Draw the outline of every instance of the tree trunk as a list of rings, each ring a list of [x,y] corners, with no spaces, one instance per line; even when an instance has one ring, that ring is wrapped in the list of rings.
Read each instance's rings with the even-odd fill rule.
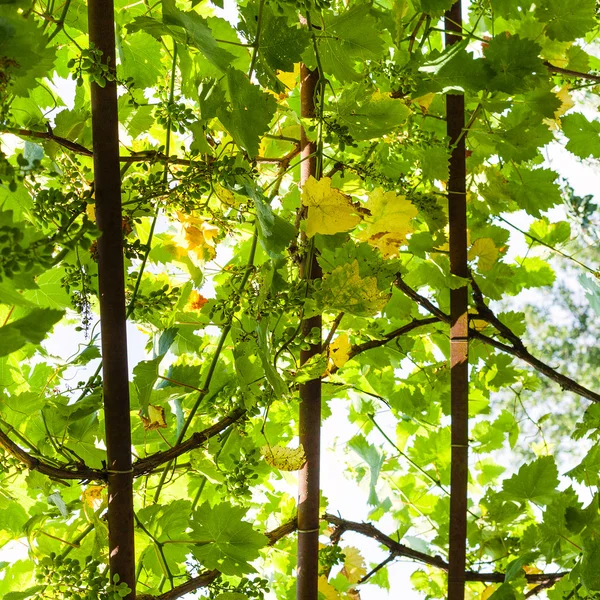
[[[448,600],[465,600],[465,569],[467,513],[468,457],[468,286],[450,290],[451,316],[450,341],[451,390],[451,479],[448,593]],[[467,256],[466,166],[464,130],[465,125],[464,110],[464,95],[447,94],[447,133],[452,147],[448,188],[451,273],[463,277],[468,277]],[[461,2],[458,0],[445,15],[445,30],[459,34],[446,33],[447,46],[461,41]]]
[[[135,565],[134,542],[133,485],[127,355],[120,177],[118,129],[117,88],[115,78],[115,57],[114,6],[112,0],[88,0],[88,14],[90,45],[102,51],[101,62],[109,65],[109,74],[104,88],[93,82],[91,86],[95,197],[97,223],[102,233],[98,241],[98,256],[105,425],[105,436],[107,449],[109,555],[111,582],[116,576],[133,590],[126,598],[135,599]]]
[[[319,527],[320,483],[320,438],[321,416],[321,378],[300,385],[300,403],[299,418],[300,440],[306,454],[307,462],[299,473],[298,526],[297,600],[318,600],[318,559]],[[301,115],[305,118],[314,118],[315,114],[314,96],[318,78],[317,72],[308,70],[302,63],[301,68]],[[310,176],[317,176],[316,144],[309,142],[302,128],[301,133],[301,186],[305,183]],[[316,255],[314,251],[307,253],[302,266],[302,276],[310,280],[321,278],[321,270],[316,259]],[[308,336],[313,328],[321,330],[322,320],[320,316],[303,320],[301,330],[303,336]],[[301,353],[301,364],[305,364],[310,358],[321,353],[321,341]]]

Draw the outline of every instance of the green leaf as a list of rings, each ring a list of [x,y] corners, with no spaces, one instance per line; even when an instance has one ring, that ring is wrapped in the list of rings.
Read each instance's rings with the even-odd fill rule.
[[[272,356],[270,346],[268,339],[268,330],[267,332],[268,323],[268,319],[261,319],[257,324],[256,330],[257,334],[258,347],[260,352],[260,357],[265,374],[274,391],[277,398],[282,399],[288,396],[289,392],[288,388],[278,371],[275,368],[272,361]]]
[[[154,87],[162,72],[161,57],[163,56],[161,44],[146,32],[141,31],[119,38],[120,42],[117,47],[119,52],[121,62],[120,69],[120,76],[126,79],[131,77],[136,86],[142,88]]]
[[[589,157],[600,158],[600,122],[595,120],[589,121],[582,113],[573,113],[562,118],[562,125],[563,131],[569,140],[566,145],[567,150],[579,157],[585,159]]]
[[[526,210],[529,214],[537,217],[541,217],[541,212],[561,203],[562,199],[560,189],[556,182],[558,175],[553,171],[546,169],[536,169],[532,170],[519,168],[518,173],[515,178],[510,181],[508,185],[508,190],[520,208]]]
[[[593,537],[591,537],[585,540],[583,558],[581,564],[581,581],[589,591],[600,591],[600,570],[598,566],[600,563],[600,541]]]
[[[235,57],[225,50],[219,47],[210,30],[205,19],[194,11],[182,12],[175,7],[175,0],[162,0],[163,10],[163,22],[170,26],[177,26],[181,27],[185,30],[186,36],[185,41],[200,50],[209,61],[223,71],[226,71]]]
[[[63,311],[48,309],[33,309],[28,315],[0,328],[0,356],[5,356],[19,349],[28,343],[39,344],[52,329],[54,325],[60,321],[64,314]]]
[[[588,452],[581,462],[574,468],[566,473],[565,475],[574,479],[579,482],[584,484],[589,487],[596,486],[600,483],[600,448],[595,444]]]
[[[517,598],[514,588],[510,584],[506,583],[502,583],[496,591],[490,596],[490,600],[516,600]]]
[[[538,556],[539,552],[525,552],[522,556],[512,561],[507,565],[505,575],[505,582],[514,581],[512,580],[518,579],[524,575],[524,567],[533,563]]]
[[[376,488],[382,466],[385,458],[383,454],[379,452],[375,445],[368,443],[364,436],[359,435],[352,438],[348,443],[348,447],[355,451],[368,465],[370,470],[369,491],[368,503],[372,506],[376,506],[380,503],[377,495]]]
[[[575,3],[566,3],[561,0],[542,0],[536,7],[535,15],[538,20],[546,25],[546,33],[552,39],[563,41],[570,41],[582,37],[596,25],[596,0],[579,0]]]
[[[294,238],[296,234],[295,228],[292,224],[275,213],[260,193],[253,192],[251,196],[254,200],[256,208],[258,221],[260,240],[262,245],[269,256],[274,259],[279,258]]]
[[[194,512],[189,525],[192,530],[191,536],[192,553],[202,564],[206,568],[219,570],[226,575],[241,575],[255,571],[253,567],[248,563],[258,558],[260,549],[267,545],[267,538],[253,529],[251,524],[241,520],[247,510],[241,507],[234,507],[224,501],[211,508],[207,502]]]
[[[66,274],[65,269],[61,267],[54,267],[38,276],[36,279],[37,288],[32,290],[25,290],[22,297],[41,307],[61,309],[71,308],[71,301],[69,295],[64,288],[62,284],[62,280]]]
[[[217,114],[222,123],[227,129],[237,144],[246,150],[251,157],[258,155],[260,137],[268,130],[270,122],[276,110],[276,102],[272,96],[264,92],[257,86],[253,85],[245,74],[230,68],[227,73],[228,93],[230,104],[228,108],[222,107],[218,109]]]
[[[301,57],[310,40],[310,33],[304,28],[299,28],[299,23],[290,23],[287,17],[277,17],[269,5],[264,5],[262,12],[262,26],[258,49],[258,55],[260,59],[265,61],[269,67],[275,71],[281,71],[290,72],[294,71],[294,64],[301,61]],[[255,42],[258,18],[258,3],[249,3],[239,8],[241,14],[243,18],[243,31],[247,40],[251,43]]]
[[[558,471],[553,457],[549,456],[545,456],[539,458],[532,462],[524,465],[519,469],[518,473],[503,482],[503,496],[507,498],[522,501],[527,500],[537,504],[545,504],[549,502],[553,495],[557,494],[558,480]]]
[[[350,135],[356,140],[366,140],[380,137],[398,129],[406,120],[411,111],[402,100],[392,98],[387,94],[372,90],[368,85],[356,84],[345,89],[342,93],[338,102],[333,107],[333,114],[339,123],[347,127]]]
[[[502,91],[510,94],[531,89],[534,85],[538,85],[542,78],[548,79],[547,70],[539,56],[542,48],[536,43],[527,39],[522,39],[517,35],[511,36],[501,33],[492,39],[485,50],[485,68],[489,75],[488,89]]]
[[[441,53],[434,52],[430,56],[430,60],[420,67],[419,71],[430,74],[432,79],[427,82],[421,82],[421,86],[417,90],[416,94],[423,95],[429,92],[437,91],[446,92],[451,90],[470,91],[478,91],[487,87],[488,74],[484,69],[484,60],[474,58],[472,53],[465,51],[466,44],[454,44]]]
[[[421,161],[422,176],[431,181],[438,180],[444,182],[448,180],[449,172],[449,162],[450,158],[448,148],[444,146],[429,146],[424,149]]]
[[[325,28],[323,34],[317,38],[318,42],[321,62],[325,73],[331,73],[341,82],[348,82],[360,79],[362,75],[355,70],[355,64],[359,61],[378,58],[384,50],[384,42],[380,36],[375,19],[370,16],[370,8],[368,4],[359,4],[338,15],[325,18]]]
[[[42,585],[38,585],[28,588],[27,590],[19,592],[9,592],[3,596],[4,600],[24,600],[32,597],[36,595],[41,591],[45,590],[46,586]]]
[[[151,360],[140,361],[133,369],[133,384],[136,390],[138,401],[142,414],[146,416],[153,388],[158,378],[159,366],[163,356],[158,356]]]
[[[454,0],[420,0],[421,11],[428,14],[428,15],[441,16],[454,5]]]
[[[531,224],[528,232],[532,237],[551,247],[557,247],[570,239],[571,233],[571,229],[570,224],[566,221],[559,221],[555,223],[551,223],[547,217],[543,218]]]

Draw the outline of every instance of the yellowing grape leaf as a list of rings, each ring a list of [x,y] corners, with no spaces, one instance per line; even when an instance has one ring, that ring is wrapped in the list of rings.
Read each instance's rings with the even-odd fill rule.
[[[554,113],[556,121],[570,109],[574,107],[575,104],[570,94],[569,87],[565,84],[556,94],[557,98],[561,101],[561,106]]]
[[[216,238],[219,232],[219,228],[211,224],[205,219],[181,213],[177,213],[181,227],[177,235],[174,239],[178,247],[178,254],[182,256],[193,252],[202,261],[210,260],[216,256]]]
[[[301,469],[306,462],[306,455],[302,444],[297,448],[286,448],[279,446],[270,446],[266,445],[261,448],[261,454],[267,463],[273,467],[285,471],[296,471]]]
[[[406,235],[413,231],[412,219],[417,216],[418,212],[415,206],[403,196],[397,196],[394,191],[386,192],[381,188],[376,188],[369,196],[366,206],[371,215],[365,218],[366,228],[358,235],[359,239],[366,241],[371,245],[380,249],[384,257],[392,257],[398,254],[399,247],[406,242]]]
[[[215,194],[222,203],[228,206],[236,206],[240,204],[240,201],[232,191],[218,184],[214,187]]]
[[[88,486],[84,491],[82,495],[82,500],[84,504],[93,509],[96,510],[99,508],[102,503],[102,494],[106,486],[92,485],[94,486]]]
[[[349,341],[348,335],[345,333],[336,338],[329,346],[329,356],[337,368],[341,368],[350,358],[351,345]]]
[[[488,600],[496,590],[498,586],[496,585],[488,585],[483,591],[480,596],[478,600]]]
[[[427,113],[431,104],[435,97],[435,93],[430,92],[422,96],[415,98],[414,101],[417,102],[423,114]]]
[[[360,277],[358,260],[338,266],[329,274],[324,276],[320,290],[315,296],[317,303],[321,305],[322,309],[332,309],[338,311],[342,311],[359,316],[371,316],[382,310],[389,300],[390,294],[379,291],[376,277]]]
[[[478,238],[472,245],[468,252],[468,259],[473,260],[478,259],[478,266],[480,271],[486,271],[492,268],[498,258],[499,252],[491,238]]]
[[[165,416],[165,412],[163,407],[155,406],[150,404],[148,407],[148,416],[140,415],[144,428],[144,429],[148,431],[167,427]]]
[[[346,577],[350,583],[357,583],[366,573],[366,571],[364,559],[356,547],[349,546],[342,549],[345,556],[344,565],[342,569],[342,572]]]
[[[185,312],[197,311],[201,310],[204,305],[208,302],[208,299],[195,290],[192,291],[184,308]]]
[[[308,213],[306,221],[306,233],[309,238],[317,233],[330,235],[351,230],[362,220],[351,202],[351,198],[335,188],[331,188],[331,178],[325,177],[318,181],[311,175],[302,188],[302,204],[308,208]]]
[[[322,595],[325,600],[338,600],[342,597],[337,590],[329,583],[325,575],[321,575],[319,578],[318,585],[319,596]]]
[[[282,82],[284,86],[290,90],[294,89],[296,86],[299,78],[300,70],[300,63],[294,63],[294,72],[289,72],[281,71],[277,73],[278,79]]]

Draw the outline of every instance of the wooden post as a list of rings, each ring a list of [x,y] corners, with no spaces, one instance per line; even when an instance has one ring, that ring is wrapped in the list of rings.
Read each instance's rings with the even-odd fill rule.
[[[320,485],[320,438],[321,416],[321,379],[318,378],[300,385],[299,433],[300,441],[306,453],[307,462],[299,473],[298,518],[297,600],[318,600],[318,565]],[[301,115],[305,118],[315,118],[315,92],[319,75],[302,64],[300,73],[301,81]],[[301,186],[312,176],[317,177],[316,144],[309,141],[302,128],[301,133]],[[322,273],[314,252],[308,252],[301,267],[301,276],[310,280],[321,278]],[[301,328],[302,335],[307,336],[313,328],[321,330],[322,322],[321,315],[303,320]],[[310,358],[321,353],[321,341],[312,345],[309,350],[301,351],[301,364],[305,364]]]
[[[467,521],[468,445],[468,286],[450,290],[451,317],[450,340],[451,393],[451,487],[450,510],[448,592],[448,600],[464,600]],[[467,254],[466,164],[464,129],[465,125],[465,113],[464,94],[448,94],[446,102],[447,114],[447,133],[452,147],[448,188],[451,273],[463,277],[468,277]],[[445,15],[446,46],[462,41],[461,29],[462,23],[460,0],[458,0]]]
[[[88,0],[88,15],[90,46],[102,51],[101,62],[108,65],[110,74],[103,88],[95,83],[91,84],[94,181],[97,223],[101,233],[98,243],[98,256],[105,425],[105,438],[107,447],[109,556],[111,582],[116,575],[133,590],[126,598],[135,599],[135,564],[134,541],[133,482],[131,447],[130,403],[129,398],[123,252],[117,94],[115,56],[114,0]]]

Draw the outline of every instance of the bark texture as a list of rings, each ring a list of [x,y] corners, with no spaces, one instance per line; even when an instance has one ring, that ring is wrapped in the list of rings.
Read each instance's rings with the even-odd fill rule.
[[[114,5],[112,0],[88,0],[89,43],[102,52],[101,62],[109,66],[109,74],[105,87],[93,83],[91,87],[94,178],[97,223],[102,233],[98,241],[98,260],[102,345],[105,436],[107,449],[109,553],[111,580],[117,575],[133,590],[126,598],[135,599],[135,575],[133,485],[126,329],[119,151],[117,93],[115,77],[115,60]]]
[[[307,462],[299,473],[298,508],[298,541],[297,600],[318,600],[318,566],[320,482],[320,438],[321,416],[321,377],[305,383],[300,386],[299,436],[307,457]],[[315,92],[318,80],[317,71],[310,71],[305,65],[301,65],[301,115],[306,118],[315,118]],[[301,134],[301,186],[312,176],[317,177],[316,145],[309,141],[302,129]],[[309,280],[321,278],[321,269],[317,262],[315,252],[308,252],[302,266],[302,276]],[[320,315],[303,320],[301,327],[302,336],[309,335],[313,327],[321,331],[322,321]],[[321,353],[321,340],[307,350],[301,352],[301,364],[306,363],[310,358]]]
[[[465,592],[467,513],[468,455],[468,285],[450,291],[451,316],[450,331],[451,402],[451,487],[450,512],[448,590],[448,600],[464,600]],[[448,189],[451,273],[461,277],[468,278],[467,249],[466,170],[464,96],[457,94],[447,94],[447,132],[452,150],[451,154]],[[445,15],[446,42],[448,46],[461,41],[461,2],[458,0]]]

